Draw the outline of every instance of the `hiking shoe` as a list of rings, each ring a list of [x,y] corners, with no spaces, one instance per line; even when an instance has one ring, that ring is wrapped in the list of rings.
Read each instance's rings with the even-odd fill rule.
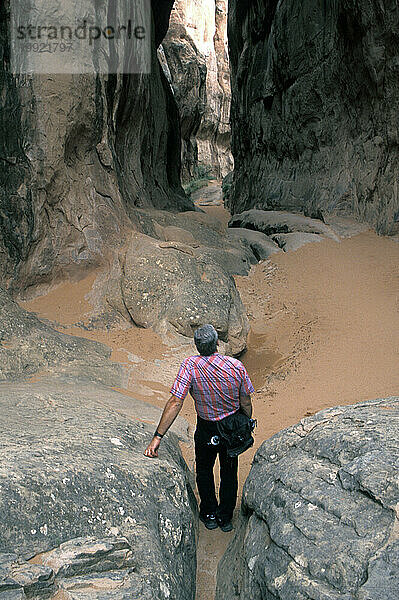
[[[228,532],[232,531],[233,528],[231,520],[223,520],[218,517],[217,518],[217,523],[220,528],[223,532]]]
[[[199,515],[199,519],[203,522],[206,528],[210,530],[216,529],[218,526],[217,519],[216,521],[216,516],[213,512],[209,514],[205,515]]]

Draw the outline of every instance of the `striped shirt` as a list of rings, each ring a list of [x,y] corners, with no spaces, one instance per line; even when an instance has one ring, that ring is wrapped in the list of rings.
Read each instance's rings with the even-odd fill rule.
[[[191,356],[183,361],[170,393],[182,400],[190,393],[194,400],[196,411],[199,417],[208,421],[217,421],[237,411],[240,405],[239,400],[240,396],[247,396],[254,392],[254,389],[244,365],[237,359],[216,353],[209,356]]]

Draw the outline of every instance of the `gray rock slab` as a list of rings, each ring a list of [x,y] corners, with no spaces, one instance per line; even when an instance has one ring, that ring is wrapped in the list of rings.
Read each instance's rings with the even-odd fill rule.
[[[173,241],[181,243],[188,245],[192,247],[197,247],[201,244],[195,239],[193,234],[189,231],[180,227],[172,226],[166,226],[160,230],[161,239],[163,239],[166,241]]]
[[[227,237],[232,241],[240,241],[250,249],[257,260],[264,260],[273,254],[280,251],[278,244],[272,239],[263,233],[258,231],[242,228],[230,228],[227,233]]]
[[[239,244],[239,247],[232,247],[228,250],[222,249],[202,247],[197,249],[195,253],[197,256],[203,260],[210,260],[218,264],[228,275],[239,275],[243,276],[248,275],[252,264],[256,263],[253,253],[244,245]]]
[[[271,599],[288,600],[311,598],[315,600],[378,600],[398,597],[399,585],[398,505],[399,499],[399,396],[366,402],[351,406],[327,409],[277,434],[262,444],[255,456],[249,477],[244,485],[241,518],[236,536],[219,565],[217,600]]]
[[[332,229],[321,221],[297,214],[281,211],[270,211],[251,209],[239,214],[233,215],[229,223],[229,227],[240,227],[260,231],[267,235],[279,233],[301,232],[322,234],[329,238],[339,241],[339,239]]]
[[[190,211],[187,211],[179,213],[180,218],[183,219],[186,224],[196,222],[215,230],[225,236],[225,227],[219,219],[206,213],[202,211],[196,212]]]
[[[319,234],[298,232],[294,232],[296,233],[276,234],[271,237],[279,246],[282,249],[286,252],[290,251],[294,251],[298,249],[304,245],[309,243],[320,242],[327,238]]]
[[[106,574],[90,574],[85,576],[68,578],[60,581],[59,588],[62,591],[64,600],[152,600],[154,592],[151,586],[132,571],[124,570],[107,572]],[[168,596],[168,589],[166,585],[162,592],[156,598],[166,599]]]
[[[325,223],[331,227],[340,238],[349,238],[364,232],[370,230],[370,225],[361,221],[357,220],[353,217],[338,215],[330,214],[326,214],[324,217]]]
[[[63,543],[58,547],[44,554],[42,558],[42,564],[51,568],[56,577],[70,577],[89,573],[93,572],[100,573],[104,571],[111,571],[129,567],[134,565],[128,539],[123,537],[110,536],[102,539],[93,537],[81,538],[77,538]]]
[[[175,435],[171,432],[163,439],[159,460],[145,458],[143,453],[155,427],[140,404],[134,407],[135,419],[129,419],[119,410],[125,401],[122,395],[104,386],[88,382],[69,382],[54,378],[33,383],[0,383],[0,443],[2,460],[0,466],[0,553],[0,593],[4,592],[5,581],[16,581],[11,591],[17,597],[22,588],[30,598],[41,598],[47,580],[54,581],[54,590],[72,577],[93,578],[67,591],[71,598],[109,598],[112,590],[115,600],[138,597],[162,600],[169,597],[183,600],[194,599],[195,573],[196,502],[191,487],[192,479],[178,449]],[[34,556],[39,564],[23,563]],[[121,406],[116,400],[120,395]]]
[[[191,211],[177,214],[165,211],[145,210],[141,209],[136,211],[139,227],[141,232],[149,236],[160,239],[164,239],[164,234],[161,228],[173,227],[177,227],[191,233],[194,238],[200,245],[218,248],[226,244],[223,225],[217,220],[204,213]]]
[[[50,326],[19,306],[4,289],[0,288],[0,381],[22,379],[41,371],[53,373],[64,373],[68,375],[90,379],[111,385],[118,385],[122,378],[122,368],[109,360],[111,349],[101,343],[74,336],[66,335],[57,331]]]

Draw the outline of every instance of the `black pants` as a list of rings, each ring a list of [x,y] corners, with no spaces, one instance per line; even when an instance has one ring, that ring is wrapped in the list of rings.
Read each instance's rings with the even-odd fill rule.
[[[200,513],[203,515],[215,513],[224,521],[231,520],[236,503],[238,484],[238,457],[230,458],[227,456],[226,447],[221,443],[216,446],[208,444],[213,436],[217,434],[216,422],[203,420],[198,416],[196,432],[194,436],[195,444],[196,476],[197,486],[200,498]],[[216,498],[214,476],[213,470],[216,458],[219,453],[220,473],[219,506]]]

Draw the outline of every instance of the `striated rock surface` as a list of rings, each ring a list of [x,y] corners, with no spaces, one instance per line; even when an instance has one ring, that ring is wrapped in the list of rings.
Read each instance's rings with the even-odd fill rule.
[[[398,520],[399,484],[399,397],[393,397],[323,411],[281,432],[264,442],[256,454],[251,471],[244,488],[239,530],[219,565],[217,600],[276,600],[295,600],[311,598],[315,600],[391,600],[399,596],[399,524]]]
[[[230,148],[230,102],[231,98],[229,64],[227,49],[227,0],[176,0],[172,11],[169,30],[162,44],[162,53],[164,69],[171,83],[180,113],[182,133],[182,155],[183,175],[186,180],[199,175],[198,167],[217,177],[224,177],[232,168],[232,158]]]
[[[229,5],[229,39],[232,76],[232,146],[236,169],[229,204],[234,213],[251,208],[301,210],[313,216],[318,211],[352,214],[367,220],[384,234],[398,229],[399,205],[396,174],[399,165],[397,118],[399,105],[397,84],[399,27],[399,7],[395,1],[381,2],[374,0],[355,0],[321,3],[268,0],[252,3],[241,0],[230,0]]]
[[[11,75],[10,68],[9,0],[0,6],[0,37],[2,50],[0,56],[0,280],[11,283],[15,289],[53,280],[104,262],[110,249],[117,247],[132,224],[127,214],[132,206],[153,206],[175,210],[193,208],[180,185],[180,134],[177,108],[169,85],[157,60],[156,49],[166,32],[173,1],[154,2],[151,74],[95,76],[88,74],[62,75]],[[115,18],[125,14],[126,2],[115,5]],[[93,0],[85,0],[88,15],[96,12]]]

